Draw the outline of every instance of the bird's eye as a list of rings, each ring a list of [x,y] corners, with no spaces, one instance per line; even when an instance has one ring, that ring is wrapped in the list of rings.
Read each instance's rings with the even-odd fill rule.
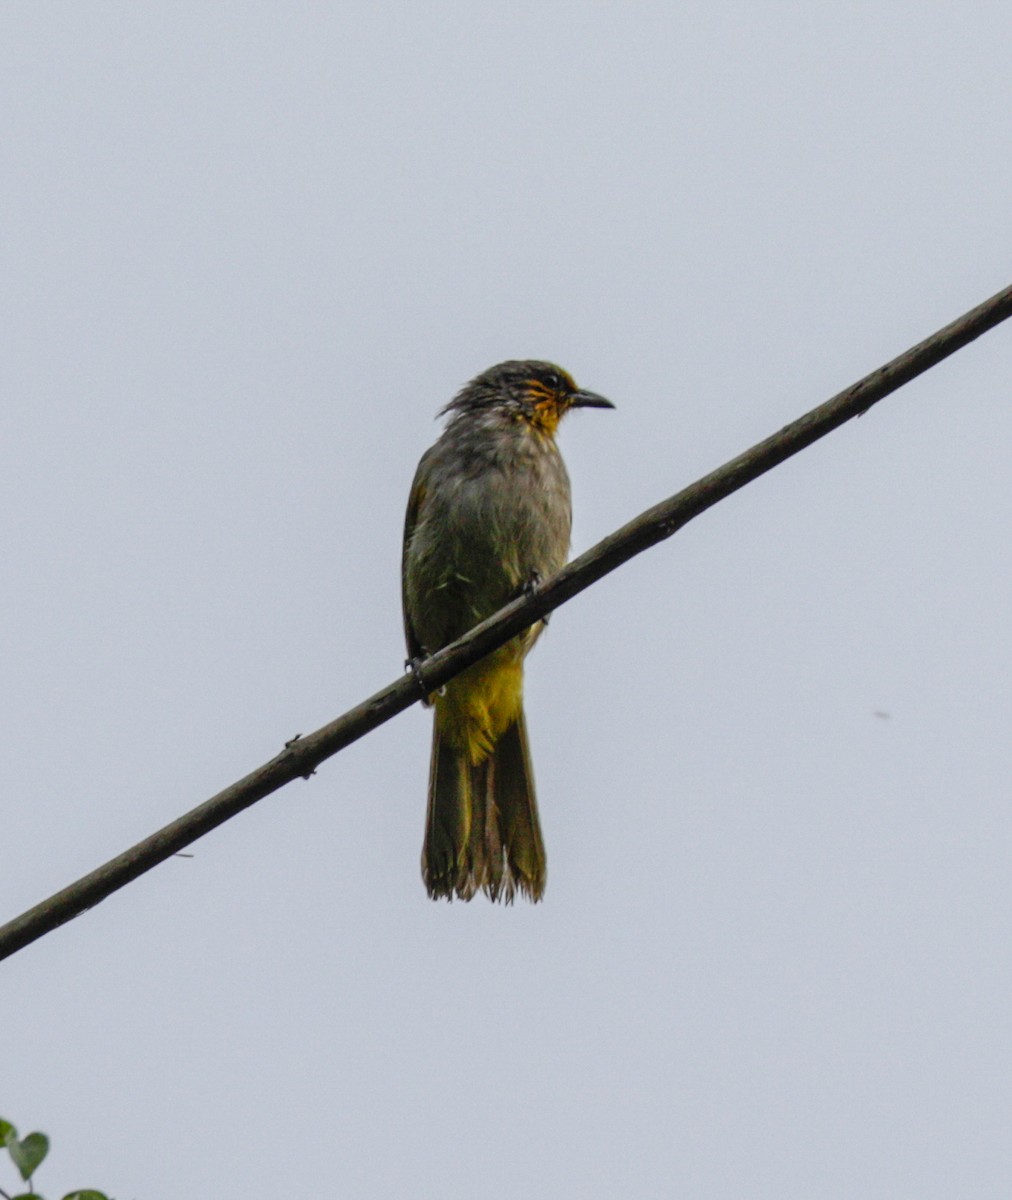
[[[550,387],[555,390],[561,390],[562,384],[560,376],[554,372],[549,372],[544,378],[544,382]]]

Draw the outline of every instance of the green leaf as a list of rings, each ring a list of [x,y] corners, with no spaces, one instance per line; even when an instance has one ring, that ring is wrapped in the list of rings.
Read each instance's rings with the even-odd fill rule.
[[[110,1200],[104,1193],[90,1189],[85,1189],[72,1192],[63,1198],[63,1200]]]
[[[40,1194],[33,1192],[28,1193],[21,1193],[11,1198],[11,1200],[45,1200]]]
[[[16,1139],[17,1135],[15,1127],[10,1123],[0,1118],[0,1146],[6,1146],[12,1140]]]
[[[28,1180],[47,1155],[49,1150],[49,1140],[47,1136],[39,1132],[32,1132],[19,1141],[15,1139],[8,1142],[8,1151],[23,1180]]]

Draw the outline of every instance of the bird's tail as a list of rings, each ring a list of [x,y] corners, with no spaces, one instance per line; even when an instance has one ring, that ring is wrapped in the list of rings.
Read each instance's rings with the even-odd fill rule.
[[[431,898],[470,899],[482,888],[491,899],[511,903],[518,890],[535,903],[542,898],[546,877],[546,858],[539,821],[523,709],[479,764],[472,763],[466,751],[452,743],[437,716],[435,721],[422,866],[423,878]]]

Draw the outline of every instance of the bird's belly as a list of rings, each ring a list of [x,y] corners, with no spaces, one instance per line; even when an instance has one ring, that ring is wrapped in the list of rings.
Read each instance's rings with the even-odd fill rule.
[[[425,649],[431,652],[452,641],[508,603],[533,581],[547,578],[563,567],[568,553],[569,531],[568,496],[556,496],[543,490],[498,487],[486,480],[458,489],[451,505],[431,512],[424,528],[416,530],[409,592],[410,618]],[[525,638],[524,652],[533,639]]]

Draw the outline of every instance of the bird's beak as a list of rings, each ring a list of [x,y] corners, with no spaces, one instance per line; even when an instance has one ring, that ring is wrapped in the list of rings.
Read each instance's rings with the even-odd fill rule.
[[[601,395],[589,391],[581,390],[571,394],[569,398],[569,407],[582,408],[614,409],[615,405]]]

